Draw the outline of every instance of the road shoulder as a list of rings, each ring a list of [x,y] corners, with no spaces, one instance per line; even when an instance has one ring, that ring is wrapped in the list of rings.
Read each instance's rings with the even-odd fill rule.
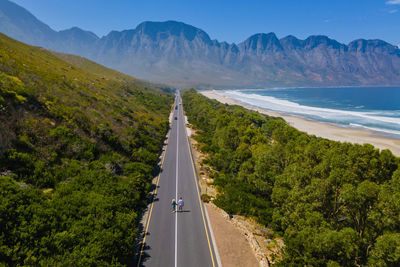
[[[222,266],[239,266],[256,267],[260,266],[246,237],[246,236],[231,223],[227,215],[224,216],[224,212],[211,203],[205,205],[208,213],[216,244],[218,248]]]

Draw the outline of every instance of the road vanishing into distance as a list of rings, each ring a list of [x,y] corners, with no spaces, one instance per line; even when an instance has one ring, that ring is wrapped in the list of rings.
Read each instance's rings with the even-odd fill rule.
[[[144,226],[144,239],[138,259],[137,266],[167,266],[180,267],[197,266],[201,267],[218,266],[203,203],[200,200],[200,191],[197,180],[188,141],[180,97],[178,92],[176,100],[170,133],[162,165],[162,171],[157,182],[156,195],[149,209],[148,218]],[[183,212],[172,212],[171,199],[178,200],[181,196],[184,201]]]

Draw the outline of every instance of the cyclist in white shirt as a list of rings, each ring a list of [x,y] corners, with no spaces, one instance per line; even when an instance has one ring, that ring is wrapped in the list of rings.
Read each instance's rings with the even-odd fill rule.
[[[181,196],[178,201],[178,210],[181,211],[182,211],[184,204],[184,202]]]

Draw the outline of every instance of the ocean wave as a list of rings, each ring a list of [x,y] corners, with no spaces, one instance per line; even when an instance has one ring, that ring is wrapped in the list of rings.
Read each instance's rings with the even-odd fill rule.
[[[400,131],[392,130],[381,128],[370,127],[363,125],[352,123],[348,124],[352,127],[365,129],[377,132],[383,132],[392,135],[400,136]]]
[[[335,123],[343,125],[360,125],[365,128],[372,128],[376,131],[380,131],[387,132],[392,131],[391,134],[400,135],[400,111],[398,110],[387,111],[369,110],[360,110],[356,111],[308,106],[293,102],[288,100],[280,99],[271,96],[267,96],[251,93],[245,93],[238,91],[223,91],[218,93],[227,97],[229,97],[246,104],[257,107],[286,114],[295,115],[321,121]]]

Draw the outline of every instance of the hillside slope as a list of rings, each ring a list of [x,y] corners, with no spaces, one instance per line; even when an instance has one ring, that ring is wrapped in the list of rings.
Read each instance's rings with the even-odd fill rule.
[[[64,53],[51,50],[50,52],[62,60],[82,69],[84,69],[89,72],[93,74],[99,75],[103,78],[126,82],[134,82],[136,86],[142,87],[147,89],[151,88],[155,89],[159,89],[167,93],[174,93],[175,89],[165,84],[150,83],[139,79],[133,78],[133,77],[115,70],[106,67],[102,65],[77,55]]]
[[[47,50],[26,45],[0,34],[0,195],[2,200],[0,206],[0,260],[7,265],[53,265],[62,262],[66,265],[98,266],[127,264],[132,258],[136,239],[138,216],[146,205],[147,194],[152,176],[156,170],[157,159],[168,127],[168,118],[173,96],[135,79],[108,69],[82,58],[78,59],[82,68],[62,60]]]

